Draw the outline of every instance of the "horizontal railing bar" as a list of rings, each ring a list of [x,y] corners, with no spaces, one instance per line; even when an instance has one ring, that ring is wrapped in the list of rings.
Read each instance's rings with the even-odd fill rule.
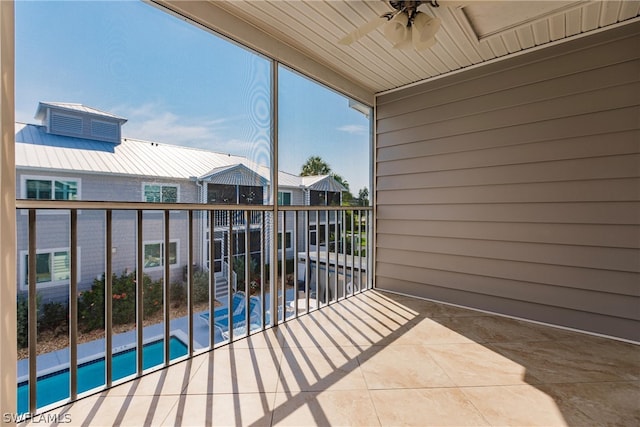
[[[97,210],[143,210],[147,211],[178,210],[202,210],[223,211],[234,210],[238,211],[242,210],[249,211],[274,211],[274,205],[250,205],[228,204],[216,204],[216,205],[197,203],[164,203],[97,201],[61,200],[44,200],[16,199],[16,209],[40,209],[67,210],[74,209]],[[313,206],[302,205],[298,206],[279,206],[277,210],[286,211],[340,211],[363,210],[372,210],[372,207],[352,206]]]

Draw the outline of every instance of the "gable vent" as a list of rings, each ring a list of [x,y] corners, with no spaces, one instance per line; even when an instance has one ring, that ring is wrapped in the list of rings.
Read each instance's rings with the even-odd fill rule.
[[[73,134],[78,135],[82,134],[83,129],[82,124],[83,121],[81,117],[77,117],[68,115],[64,115],[56,113],[52,113],[51,118],[50,127],[50,131],[57,133],[68,134]]]
[[[106,122],[97,120],[91,120],[91,135],[95,137],[100,138],[111,140],[118,140],[118,125],[115,123]]]

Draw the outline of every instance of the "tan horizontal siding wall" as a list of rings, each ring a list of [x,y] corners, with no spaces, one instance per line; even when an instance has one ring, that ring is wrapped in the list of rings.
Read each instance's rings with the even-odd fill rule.
[[[640,25],[636,23],[377,97],[376,191],[377,227],[376,287],[554,324],[640,341],[640,48]]]

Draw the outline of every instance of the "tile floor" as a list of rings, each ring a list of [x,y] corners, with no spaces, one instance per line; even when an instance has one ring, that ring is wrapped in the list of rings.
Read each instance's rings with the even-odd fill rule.
[[[201,425],[286,426],[327,425],[380,426],[399,425],[504,426],[605,425],[640,426],[640,346],[609,340],[377,291],[371,291],[224,347],[58,409],[49,414],[76,425]]]

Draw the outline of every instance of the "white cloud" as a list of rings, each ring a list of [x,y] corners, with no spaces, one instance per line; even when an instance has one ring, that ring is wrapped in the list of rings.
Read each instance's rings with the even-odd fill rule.
[[[132,138],[156,141],[172,144],[189,145],[199,145],[206,142],[210,144],[220,139],[220,133],[224,128],[225,119],[207,120],[191,117],[181,117],[154,104],[146,104],[139,107],[133,108],[122,107],[117,109],[118,113],[129,120],[123,127],[123,134]]]
[[[230,117],[213,119],[200,117],[180,116],[157,104],[148,103],[138,107],[130,107],[124,106],[116,107],[112,111],[128,120],[123,129],[123,136],[126,137],[175,145],[181,145],[223,153],[243,156],[264,164],[264,153],[256,152],[259,148],[255,142],[227,135],[233,131],[234,122],[238,121],[240,117]]]
[[[337,130],[351,134],[366,134],[368,131],[367,127],[362,125],[343,125],[345,126],[338,127]]]

